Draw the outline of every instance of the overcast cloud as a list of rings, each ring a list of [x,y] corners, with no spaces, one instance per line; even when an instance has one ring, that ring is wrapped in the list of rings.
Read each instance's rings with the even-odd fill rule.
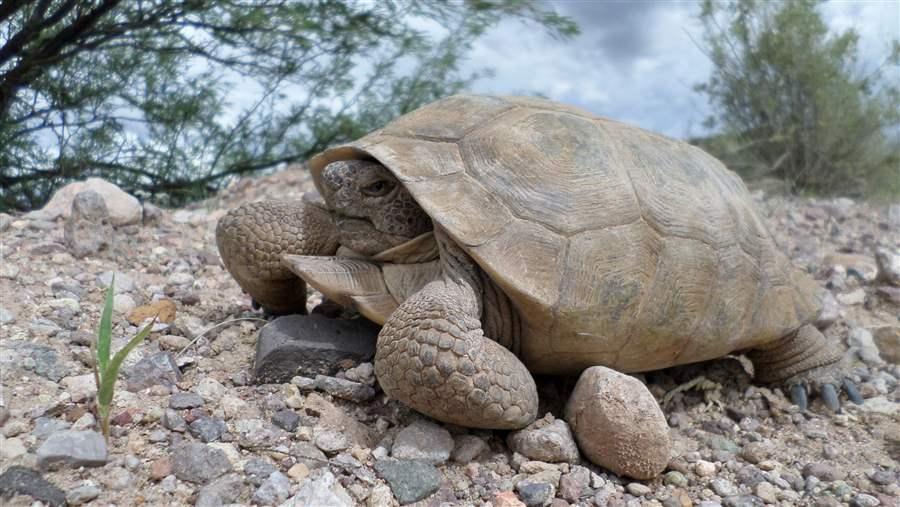
[[[552,2],[557,11],[579,22],[582,34],[571,41],[557,41],[538,30],[512,21],[501,24],[476,43],[466,65],[472,69],[492,67],[495,75],[477,81],[471,91],[504,94],[540,94],[552,99],[575,104],[598,114],[611,117],[680,138],[703,133],[702,122],[710,111],[705,99],[691,88],[709,76],[710,62],[695,44],[702,40],[700,24],[695,19],[700,6],[692,1],[557,0]],[[824,17],[834,31],[855,27],[860,34],[862,63],[871,67],[882,61],[887,53],[890,39],[900,37],[900,0],[839,1],[833,0],[823,6]]]

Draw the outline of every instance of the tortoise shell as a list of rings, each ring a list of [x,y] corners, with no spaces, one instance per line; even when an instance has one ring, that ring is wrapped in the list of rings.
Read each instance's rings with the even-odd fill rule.
[[[714,358],[774,341],[815,318],[819,308],[817,285],[804,273],[792,267],[757,214],[742,179],[700,148],[572,107],[539,98],[457,95],[426,105],[349,144],[329,149],[309,162],[317,187],[323,167],[334,160],[374,158],[391,170],[424,209],[455,240],[507,295],[520,315],[522,330],[518,353],[530,370],[537,373],[576,373],[588,366],[603,365],[625,372],[644,371]]]

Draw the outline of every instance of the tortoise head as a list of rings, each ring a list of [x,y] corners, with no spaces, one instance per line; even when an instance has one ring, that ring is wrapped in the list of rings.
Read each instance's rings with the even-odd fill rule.
[[[322,195],[339,232],[339,240],[342,245],[364,255],[373,255],[406,242],[432,229],[432,221],[397,178],[384,166],[372,160],[346,160],[329,163],[321,173],[321,185]]]

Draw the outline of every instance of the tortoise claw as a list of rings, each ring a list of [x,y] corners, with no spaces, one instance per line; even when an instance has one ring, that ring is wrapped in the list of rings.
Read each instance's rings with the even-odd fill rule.
[[[850,401],[857,405],[863,404],[864,400],[860,394],[854,382],[847,378],[845,378],[842,383],[845,391]]]
[[[806,411],[808,406],[808,400],[807,393],[805,387],[801,384],[794,384],[790,386],[790,393],[792,402],[799,407],[801,411]]]
[[[820,390],[820,394],[825,405],[833,412],[840,412],[841,409],[836,388],[834,384],[823,384]]]

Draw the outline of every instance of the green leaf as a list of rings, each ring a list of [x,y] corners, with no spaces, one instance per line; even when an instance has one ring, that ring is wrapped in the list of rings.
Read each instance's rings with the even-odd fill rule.
[[[111,321],[113,307],[114,293],[115,274],[113,274],[105,298],[105,302],[97,337],[96,361],[101,381],[106,377],[106,370],[110,354],[111,334],[112,330]]]
[[[114,394],[114,388],[117,378],[119,369],[122,363],[129,353],[147,337],[156,321],[156,317],[151,321],[120,350],[115,354],[109,364],[101,381],[101,385],[98,394],[98,405],[102,407],[110,405]]]

